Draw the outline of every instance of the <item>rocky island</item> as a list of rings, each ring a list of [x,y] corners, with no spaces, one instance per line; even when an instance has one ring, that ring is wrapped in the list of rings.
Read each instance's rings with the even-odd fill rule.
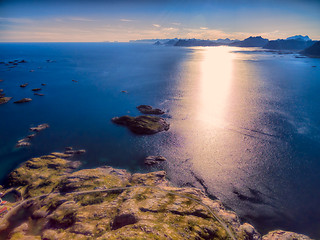
[[[112,118],[112,122],[116,123],[117,124],[127,126],[133,133],[140,134],[154,134],[163,131],[165,131],[169,130],[170,124],[166,122],[167,121],[163,118],[158,117],[154,116],[140,116],[136,117],[128,116],[124,116],[120,117],[116,117]]]
[[[166,173],[162,171],[152,172],[143,174],[137,173],[131,174],[127,171],[106,166],[93,169],[76,170],[81,163],[70,159],[71,155],[55,152],[48,155],[32,158],[10,173],[2,189],[4,199],[9,195],[14,196],[16,200],[7,203],[8,212],[0,218],[0,234],[3,239],[19,240],[28,239],[158,239],[248,239],[256,240],[285,239],[309,240],[308,236],[277,230],[262,237],[250,224],[240,222],[238,217],[234,212],[225,209],[220,201],[208,198],[201,190],[194,188],[179,188],[172,185],[166,178]]]
[[[32,101],[32,99],[30,98],[24,98],[20,100],[13,102],[19,104],[20,103],[24,103]]]
[[[142,113],[145,114],[150,114],[161,115],[165,113],[163,110],[156,108],[151,107],[153,106],[145,105],[140,105],[138,107],[137,105],[137,109]]]
[[[0,104],[3,104],[8,102],[13,98],[11,97],[6,97],[2,96],[1,98],[0,96]]]

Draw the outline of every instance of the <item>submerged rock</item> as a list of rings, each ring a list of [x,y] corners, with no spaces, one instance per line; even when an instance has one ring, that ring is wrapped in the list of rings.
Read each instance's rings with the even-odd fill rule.
[[[13,102],[16,103],[24,103],[32,101],[32,99],[30,98],[23,98],[23,99]]]
[[[86,150],[82,149],[78,150],[69,149],[71,150],[67,150],[63,153],[73,155],[77,155],[86,153]]]
[[[23,147],[27,147],[31,146],[31,143],[29,142],[30,138],[26,138],[19,140],[16,145],[17,148]]]
[[[29,84],[27,83],[23,84],[20,85],[21,88],[24,88]]]
[[[123,116],[121,117],[116,117],[112,118],[112,122],[113,122],[117,124],[127,126],[133,133],[140,134],[154,134],[162,131],[166,131],[169,130],[170,124],[165,121],[165,119],[159,117],[151,116],[141,116],[135,117],[127,116]]]
[[[137,108],[141,113],[146,114],[153,114],[160,115],[166,113],[163,110],[155,108],[152,108],[152,106],[146,105],[139,105]]]
[[[11,97],[0,97],[0,104],[3,104],[8,102],[13,98]]]
[[[40,96],[44,96],[44,94],[38,93],[34,93],[34,95]]]
[[[30,131],[37,132],[33,134],[30,134],[26,137],[18,141],[16,145],[17,148],[24,147],[32,146],[31,145],[30,140],[36,136],[36,133],[41,131],[49,127],[49,125],[47,124],[41,124],[36,127],[33,127],[29,128]]]
[[[167,159],[165,157],[161,156],[149,156],[144,159],[144,163],[147,165],[151,165],[158,164],[160,162],[166,161]]]
[[[35,127],[33,127],[29,128],[30,131],[39,132],[47,128],[49,128],[49,124],[43,123],[45,124],[41,124]]]
[[[40,91],[42,89],[40,88],[34,88],[36,89],[32,89],[32,91]]]

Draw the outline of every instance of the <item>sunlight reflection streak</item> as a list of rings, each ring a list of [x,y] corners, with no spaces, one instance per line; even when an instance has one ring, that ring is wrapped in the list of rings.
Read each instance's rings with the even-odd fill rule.
[[[230,93],[230,89],[232,77],[232,65],[233,55],[228,47],[211,47],[205,49],[204,54],[203,60],[201,64],[201,69],[200,88],[199,97],[200,101],[198,112],[198,116],[199,120],[204,121],[208,124],[212,124],[220,126],[224,125],[225,109],[226,109],[228,97]]]

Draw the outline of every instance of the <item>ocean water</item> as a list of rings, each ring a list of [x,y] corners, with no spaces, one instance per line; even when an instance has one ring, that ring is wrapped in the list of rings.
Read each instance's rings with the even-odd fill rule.
[[[243,220],[251,223],[262,233],[279,228],[306,234],[314,238],[320,238],[320,173],[320,59],[296,58],[295,54],[283,54],[267,53],[255,48],[207,47],[184,48],[122,43],[1,43],[0,48],[0,62],[26,59],[27,63],[20,63],[14,68],[0,63],[0,89],[13,98],[9,103],[0,105],[0,178],[2,182],[8,173],[29,158],[56,151],[63,151],[64,147],[69,146],[88,150],[86,154],[80,157],[84,168],[106,165],[127,169],[132,172],[142,172],[164,169],[173,183],[180,186],[195,186],[220,199],[228,207],[236,211]],[[136,106],[146,104],[166,110],[165,118],[172,124],[169,131],[149,136],[134,135],[124,127],[115,125],[109,120],[115,116],[128,115],[139,116]],[[48,122],[50,128],[39,133],[31,142],[31,148],[15,149],[15,142],[29,134],[29,127]],[[169,161],[156,167],[148,167],[143,164],[144,156],[158,154],[165,156]],[[13,105],[13,101],[30,96],[33,102]],[[34,96],[31,89],[38,87],[45,96]],[[24,83],[30,83],[25,89],[18,86]]]

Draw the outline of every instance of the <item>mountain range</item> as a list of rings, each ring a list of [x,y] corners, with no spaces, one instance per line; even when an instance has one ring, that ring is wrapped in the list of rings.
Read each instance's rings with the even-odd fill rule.
[[[260,36],[251,36],[241,41],[239,40],[232,40],[228,38],[224,39],[211,40],[195,39],[180,39],[176,38],[172,39],[150,39],[130,41],[130,42],[143,43],[153,43],[156,45],[177,46],[180,47],[205,46],[224,46],[247,47],[260,47],[264,49],[297,51],[302,54],[314,57],[320,57],[320,45],[319,41],[315,41],[311,40],[308,36],[296,35],[284,39],[270,40],[263,38]]]

